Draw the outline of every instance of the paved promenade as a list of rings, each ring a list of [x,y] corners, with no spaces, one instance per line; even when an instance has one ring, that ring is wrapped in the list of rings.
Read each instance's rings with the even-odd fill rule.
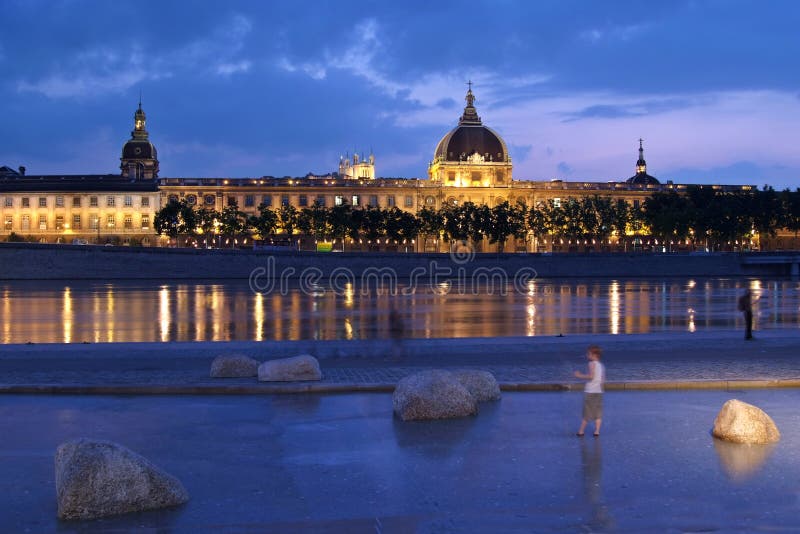
[[[391,391],[400,378],[425,368],[476,368],[493,372],[504,390],[546,390],[575,389],[582,385],[573,378],[573,370],[585,368],[585,347],[592,342],[604,347],[609,389],[714,388],[747,387],[800,387],[800,330],[759,331],[754,341],[744,341],[738,331],[649,335],[424,339],[405,340],[401,355],[393,358],[390,343],[382,340],[349,341],[154,343],[8,345],[0,347],[0,392],[83,393],[238,393]],[[212,379],[208,376],[211,360],[218,354],[241,353],[262,360],[308,353],[319,358],[324,376],[322,382],[287,384],[258,383],[255,379]]]
[[[736,331],[706,334],[433,340],[408,340],[404,355],[392,360],[387,343],[374,341],[0,346],[0,469],[1,473],[0,532],[327,532],[331,533],[636,532],[713,532],[796,531],[800,432],[796,407],[800,398],[799,335],[786,331],[758,332],[756,341],[745,342]],[[52,455],[61,442],[80,437],[112,440],[129,447],[181,479],[192,498],[182,507],[89,521],[57,521]],[[494,371],[505,391],[500,402],[483,403],[476,417],[430,422],[403,422],[393,416],[391,390],[398,379],[412,371],[431,368],[473,367]],[[308,353],[318,356],[326,378],[319,383],[263,384],[253,379],[209,379],[209,365],[215,354],[241,352],[262,359]],[[712,438],[709,431],[722,403],[733,397],[758,405],[773,417],[783,436],[776,446],[735,446]],[[603,345],[610,383],[605,401],[606,415],[601,438],[575,437],[582,399],[571,373],[585,365],[584,352],[589,341]],[[306,391],[339,392],[335,395],[310,394]]]

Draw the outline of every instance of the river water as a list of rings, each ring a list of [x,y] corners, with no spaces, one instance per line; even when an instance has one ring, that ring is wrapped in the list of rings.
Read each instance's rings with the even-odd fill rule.
[[[800,329],[800,283],[784,279],[599,279],[571,280],[537,279],[521,287],[480,287],[450,283],[412,288],[406,285],[361,287],[351,285],[335,288],[321,286],[272,288],[269,292],[254,292],[247,283],[213,281],[188,283],[127,281],[108,283],[86,282],[0,282],[0,342],[5,343],[69,343],[92,342],[318,340],[386,338],[401,330],[405,337],[425,338],[442,337],[543,336],[563,334],[627,334],[670,331],[695,332],[743,327],[742,314],[736,310],[736,300],[746,286],[754,292],[755,329]]]

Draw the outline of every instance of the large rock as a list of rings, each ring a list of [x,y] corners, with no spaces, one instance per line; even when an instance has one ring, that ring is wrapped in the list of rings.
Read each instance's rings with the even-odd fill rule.
[[[715,437],[736,443],[765,444],[777,442],[780,438],[780,433],[774,422],[767,414],[757,407],[734,399],[725,402],[715,420],[712,433]]]
[[[478,402],[491,401],[500,399],[501,393],[499,385],[493,374],[487,371],[465,369],[453,371],[453,375],[461,383]]]
[[[265,361],[258,368],[258,381],[304,381],[321,380],[322,376],[318,360],[312,356],[308,355],[302,355],[295,357]]]
[[[429,370],[410,375],[400,380],[393,394],[393,410],[403,421],[461,417],[477,413],[477,401],[451,372],[440,370]]]
[[[113,442],[78,439],[61,444],[55,453],[55,478],[59,519],[88,519],[180,505],[188,501],[189,496],[185,488],[177,479],[161,470],[146,459],[130,450]]]
[[[210,375],[213,378],[253,377],[258,375],[259,362],[256,360],[245,355],[237,354],[231,354],[229,355],[219,355],[212,361]]]

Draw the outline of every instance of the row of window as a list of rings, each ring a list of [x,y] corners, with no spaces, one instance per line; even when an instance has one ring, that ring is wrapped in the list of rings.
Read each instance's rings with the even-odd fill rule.
[[[122,199],[123,207],[133,207],[134,199],[132,195],[125,195]],[[108,207],[115,207],[117,203],[117,197],[109,195],[105,197],[105,205]],[[100,197],[96,196],[88,196],[89,207],[98,207]],[[21,197],[20,201],[22,209],[31,207],[31,197]],[[81,207],[83,197],[77,196],[73,196],[71,203],[71,207]],[[65,196],[55,196],[55,207],[65,207]],[[10,196],[5,196],[3,206],[9,208],[14,207],[14,199]],[[48,207],[48,197],[38,197],[38,207],[43,208]],[[150,207],[150,197],[140,197],[140,207]]]
[[[54,230],[79,230],[83,229],[82,215],[72,215],[71,224],[63,215],[58,215],[54,217]],[[88,217],[88,229],[93,230],[104,229],[113,230],[117,228],[117,218],[114,214],[106,216],[105,225],[101,224],[100,215],[94,214]],[[20,217],[20,231],[32,230],[32,220],[30,215],[25,214]],[[131,215],[122,215],[122,229],[129,230],[134,230],[134,217]],[[49,220],[47,215],[39,215],[36,229],[41,230],[48,230],[48,226]],[[11,214],[4,216],[4,231],[10,231],[14,230],[14,218]],[[150,215],[142,215],[140,218],[140,228],[145,231],[150,229]]]
[[[470,173],[471,183],[477,185],[481,183],[483,176],[481,172],[474,171]],[[505,174],[501,171],[495,172],[495,183],[503,183],[505,178]],[[456,178],[456,171],[449,171],[447,174],[447,182],[451,183],[455,182]],[[462,175],[462,181],[466,182],[466,176]]]
[[[231,196],[226,197],[226,206],[234,205],[246,208],[254,208],[262,204],[268,207],[273,207],[273,195],[261,195],[249,194],[243,196],[243,203],[239,201],[241,197]],[[346,203],[352,206],[360,206],[379,207],[379,195],[337,195],[333,199],[335,207]],[[297,196],[297,206],[302,207],[307,207],[315,203],[321,206],[326,206],[329,198],[325,195],[311,196],[303,194]],[[397,207],[397,200],[395,195],[386,195],[385,200],[385,207]],[[214,206],[216,202],[216,195],[211,194],[203,196],[203,203],[207,206]],[[409,208],[414,207],[414,196],[408,195],[403,197],[404,207]],[[290,205],[290,194],[280,195],[279,206],[285,206]],[[186,202],[190,205],[196,205],[199,199],[196,195],[190,194],[185,196]],[[179,197],[173,194],[169,196],[169,201],[178,201]]]

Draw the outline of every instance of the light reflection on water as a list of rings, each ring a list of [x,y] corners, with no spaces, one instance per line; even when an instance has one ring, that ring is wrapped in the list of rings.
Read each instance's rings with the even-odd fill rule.
[[[418,288],[413,294],[401,294],[405,286],[399,284],[397,295],[348,285],[338,294],[328,287],[316,287],[309,295],[294,287],[285,293],[255,294],[244,282],[178,283],[116,282],[110,284],[41,282],[35,283],[17,282],[0,285],[3,301],[0,309],[1,343],[50,342],[223,341],[239,340],[362,339],[390,337],[389,315],[393,306],[402,315],[407,337],[474,337],[595,333],[627,334],[666,331],[698,332],[723,328],[743,328],[741,315],[735,305],[744,286],[754,292],[754,328],[799,328],[800,285],[788,280],[671,279],[667,280],[533,280],[521,292],[509,287],[505,295],[457,285]]]

